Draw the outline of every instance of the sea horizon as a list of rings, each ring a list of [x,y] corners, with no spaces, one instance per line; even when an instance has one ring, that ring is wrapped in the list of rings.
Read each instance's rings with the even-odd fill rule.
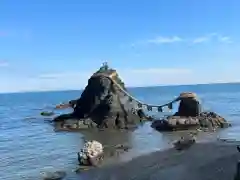
[[[166,87],[176,87],[183,86],[181,87],[188,86],[197,86],[202,85],[206,86],[211,85],[227,85],[225,84],[231,85],[235,85],[240,84],[240,82],[215,82],[211,83],[205,83],[187,84],[172,84],[166,85],[144,86],[126,86],[127,89],[132,89],[145,88],[149,88]],[[65,89],[47,90],[41,90],[17,91],[1,92],[0,90],[0,95],[3,94],[16,94],[33,93],[46,93],[50,92],[54,93],[55,92],[60,92],[77,91],[83,91],[85,87],[84,88],[76,89]]]

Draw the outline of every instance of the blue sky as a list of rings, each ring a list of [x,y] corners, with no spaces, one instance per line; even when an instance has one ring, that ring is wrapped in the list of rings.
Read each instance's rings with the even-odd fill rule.
[[[239,58],[240,52],[240,27],[239,23],[240,15],[240,0],[223,1],[211,0],[196,1],[192,0],[154,0],[150,1],[138,0],[123,0],[119,1],[107,0],[57,0],[0,0],[0,92],[73,89],[83,88],[87,82],[87,78],[100,66],[103,61],[108,61],[110,65],[118,70],[120,75],[129,86],[141,86],[222,82],[233,82],[240,81],[240,73],[238,69],[240,64]]]

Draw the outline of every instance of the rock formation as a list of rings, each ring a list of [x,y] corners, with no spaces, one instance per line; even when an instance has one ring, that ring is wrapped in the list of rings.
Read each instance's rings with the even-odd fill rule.
[[[180,101],[179,107],[177,112],[172,116],[168,116],[167,118],[159,120],[157,120],[152,123],[152,127],[160,131],[168,131],[181,130],[185,130],[193,128],[204,128],[212,130],[214,130],[217,128],[222,128],[230,126],[230,125],[225,119],[214,112],[202,112],[201,110],[202,108],[200,103],[197,98],[196,94],[192,93],[181,93],[179,97],[175,100],[177,101],[181,100]]]
[[[135,107],[129,100],[129,99],[123,91],[127,91],[123,83],[114,69],[109,69],[107,65],[105,65],[92,75],[88,81],[88,84],[82,93],[79,99],[70,101],[67,106],[70,106],[74,109],[72,113],[68,114],[64,114],[59,116],[54,119],[55,125],[60,126],[62,128],[73,129],[98,128],[110,128],[127,129],[131,127],[135,127],[140,121],[146,117],[142,110]],[[58,107],[65,106],[66,105],[61,105]]]
[[[169,103],[162,105],[151,105],[141,102],[130,95],[127,91],[124,84],[119,77],[115,69],[110,69],[106,64],[92,75],[88,81],[88,84],[82,93],[79,99],[69,101],[67,104],[63,104],[57,107],[59,108],[64,107],[73,107],[73,112],[69,114],[64,114],[57,117],[54,119],[56,130],[70,130],[96,128],[100,128],[127,129],[136,127],[143,120],[150,120],[149,116],[146,116],[142,108],[145,107],[148,111],[152,111],[155,107],[160,113],[166,105],[170,109],[172,109],[172,102],[180,101],[178,110],[175,114],[164,119],[158,120],[153,122],[152,127],[161,131],[165,131],[182,130],[192,128],[206,128],[214,130],[219,127],[221,128],[230,126],[229,125],[226,120],[222,117],[213,112],[202,112],[202,107],[195,93],[181,93],[179,97]]]

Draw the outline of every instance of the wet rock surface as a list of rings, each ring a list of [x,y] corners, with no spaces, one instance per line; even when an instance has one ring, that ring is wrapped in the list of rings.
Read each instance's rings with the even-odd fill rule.
[[[93,179],[104,180],[112,180],[110,179],[120,180],[124,179],[128,180],[132,179],[137,180],[149,180],[147,179],[155,180],[164,179],[187,180],[228,180],[234,179],[236,172],[236,166],[240,158],[240,154],[237,150],[236,146],[236,142],[231,144],[225,143],[219,143],[202,143],[201,144],[195,143],[192,147],[185,151],[177,151],[174,148],[169,150],[159,152],[155,152],[147,155],[136,158],[129,162],[109,167],[104,167],[88,171],[87,171],[81,175],[87,180]]]
[[[125,152],[132,148],[129,145],[125,144],[116,144],[118,145],[108,146],[104,147],[103,151],[94,157],[89,157],[89,156],[86,158],[81,158],[83,157],[79,154],[82,152],[78,153],[78,159],[79,165],[75,171],[76,173],[80,173],[84,171],[92,169],[97,167],[101,167],[104,163],[104,160],[108,159],[108,160],[113,157],[116,157],[120,155]]]
[[[64,171],[56,171],[54,172],[44,172],[42,176],[43,176],[43,180],[62,180],[66,177],[67,173]]]
[[[201,112],[199,116],[193,117],[192,117],[170,116],[165,119],[157,120],[152,123],[152,127],[160,131],[169,131],[182,130],[193,129],[197,129],[201,128],[211,130],[215,130],[218,128],[226,128],[230,126],[231,126],[224,118],[217,114],[213,112]]]
[[[192,133],[184,137],[184,136],[180,138],[180,139],[173,143],[175,149],[180,151],[189,149],[192,145],[196,143],[196,136]]]

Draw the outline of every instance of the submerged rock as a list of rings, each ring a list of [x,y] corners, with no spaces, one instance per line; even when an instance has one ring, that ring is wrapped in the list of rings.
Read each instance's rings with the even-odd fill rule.
[[[70,101],[67,106],[68,106],[70,106],[74,109],[72,113],[68,114],[64,114],[59,116],[54,119],[55,125],[63,129],[72,129],[105,128],[126,129],[134,127],[142,121],[142,120],[147,118],[141,109],[137,109],[131,102],[123,91],[127,91],[123,83],[114,69],[105,68],[101,68],[101,69],[92,75],[88,81],[88,84],[81,95],[79,99]],[[67,105],[60,105],[59,108],[66,106]]]
[[[191,135],[185,137],[181,137],[181,139],[173,143],[174,146],[176,150],[180,150],[179,151],[188,149],[189,148],[194,144],[196,143],[196,136],[193,135],[193,134],[189,134]]]
[[[169,116],[166,118],[159,120],[157,120],[152,123],[152,127],[160,131],[166,131],[185,130],[195,128],[205,128],[210,130],[214,130],[217,128],[225,128],[230,126],[230,124],[222,117],[214,112],[201,112],[202,107],[197,98],[196,94],[192,93],[183,93],[175,100],[180,100],[180,102],[178,110],[173,116]]]
[[[50,111],[52,112],[48,112],[44,111],[45,112],[41,112],[40,115],[43,116],[50,116],[54,115],[54,112]]]
[[[63,180],[66,176],[67,175],[66,172],[62,171],[57,171],[55,172],[44,172],[43,175],[43,180]]]

